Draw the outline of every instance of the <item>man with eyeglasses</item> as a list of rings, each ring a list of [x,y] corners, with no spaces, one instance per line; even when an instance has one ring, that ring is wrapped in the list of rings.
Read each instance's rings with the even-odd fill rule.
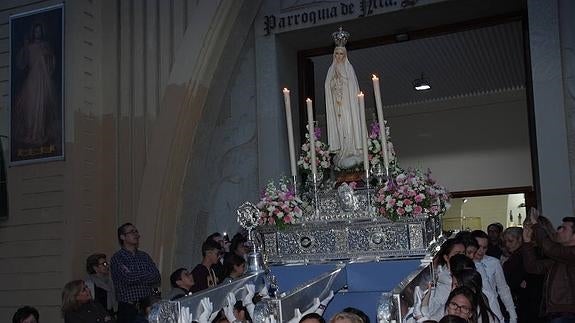
[[[562,219],[562,224],[554,234],[544,228],[551,226],[550,220],[540,216],[538,210],[531,208],[529,217],[524,224],[522,254],[526,272],[545,275],[543,296],[541,312],[550,323],[558,323],[575,322],[575,217],[566,217]],[[539,247],[542,253],[546,258],[538,259],[535,249],[535,244]]]
[[[90,290],[91,294],[96,302],[100,303],[112,316],[116,313],[117,305],[113,283],[110,274],[106,255],[102,253],[96,253],[89,256],[86,260],[86,269],[88,273],[88,277],[84,281],[86,285]]]
[[[193,278],[195,283],[192,288],[193,293],[215,286],[219,283],[217,276],[212,267],[219,262],[220,257],[223,255],[220,244],[212,240],[208,240],[203,243],[202,248],[202,255],[203,257],[202,262],[195,267],[192,272]]]
[[[161,276],[155,264],[149,255],[145,252],[138,249],[140,236],[138,231],[134,225],[130,223],[126,223],[118,228],[117,233],[118,241],[121,247],[111,258],[111,271],[118,302],[118,323],[132,323],[136,317],[138,312],[137,304],[140,300],[153,294],[160,285]]]

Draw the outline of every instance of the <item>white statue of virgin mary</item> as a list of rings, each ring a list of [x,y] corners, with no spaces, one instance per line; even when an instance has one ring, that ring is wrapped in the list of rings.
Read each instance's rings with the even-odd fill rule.
[[[334,160],[334,164],[341,169],[348,169],[362,162],[362,154],[361,127],[360,114],[358,100],[359,88],[357,78],[353,67],[347,57],[347,52],[345,46],[349,34],[341,29],[332,35],[336,44],[333,55],[333,61],[328,70],[325,82],[325,94],[327,125],[327,133],[330,152],[335,153]]]

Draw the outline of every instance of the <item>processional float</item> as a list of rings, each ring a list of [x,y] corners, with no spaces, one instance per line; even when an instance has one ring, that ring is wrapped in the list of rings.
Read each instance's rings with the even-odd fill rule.
[[[435,278],[429,261],[442,243],[441,217],[449,207],[448,192],[431,178],[430,172],[424,173],[415,169],[404,169],[399,166],[384,118],[378,76],[372,75],[374,99],[378,119],[368,128],[366,120],[364,95],[355,85],[346,83],[357,79],[344,48],[350,34],[341,29],[332,35],[336,46],[333,63],[328,72],[325,87],[328,118],[328,144],[322,142],[313,117],[313,103],[311,99],[306,100],[308,119],[306,139],[296,160],[292,124],[290,90],[283,90],[286,113],[291,179],[285,178],[267,185],[258,204],[244,203],[237,209],[237,221],[248,233],[250,252],[247,256],[247,273],[242,278],[184,298],[176,302],[163,302],[156,306],[150,317],[150,322],[186,322],[207,320],[206,311],[228,307],[231,299],[244,299],[256,290],[264,297],[251,308],[251,316],[254,322],[298,322],[300,314],[321,309],[321,300],[329,301],[333,295],[346,286],[346,268],[349,263],[372,262],[403,259],[422,259],[422,266],[407,277],[392,290],[381,293],[376,311],[378,322],[401,321],[416,286],[423,286]],[[289,290],[282,291],[273,272],[282,266],[329,263],[336,266]],[[344,108],[356,107],[359,113],[346,115]]]

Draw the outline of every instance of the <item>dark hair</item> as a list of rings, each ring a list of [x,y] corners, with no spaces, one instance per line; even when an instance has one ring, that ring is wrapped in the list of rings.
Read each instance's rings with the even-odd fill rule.
[[[161,300],[161,298],[156,295],[150,295],[139,300],[136,307],[137,307],[139,314],[140,314],[147,317],[146,309]]]
[[[202,256],[204,257],[206,256],[206,252],[212,250],[216,250],[220,251],[221,249],[221,248],[220,244],[212,240],[206,240],[202,245]]]
[[[356,315],[359,316],[364,323],[370,323],[370,320],[368,316],[362,311],[356,308],[352,307],[348,307],[342,310],[344,311],[341,312],[351,313]]]
[[[562,220],[562,222],[570,222],[572,225],[573,230],[575,233],[575,217],[564,217]]]
[[[455,315],[446,315],[437,323],[467,323],[467,320]]]
[[[214,241],[214,238],[219,237],[223,237],[221,233],[217,232],[215,232],[211,234],[206,238],[206,241],[210,240]]]
[[[99,266],[99,260],[103,258],[106,259],[106,255],[102,253],[97,253],[90,255],[86,260],[86,269],[89,274],[95,274],[96,272],[93,268]]]
[[[479,246],[476,239],[472,236],[471,232],[467,231],[461,231],[456,234],[455,239],[461,240],[467,250],[468,246],[472,246],[478,249],[480,247]]]
[[[216,317],[210,322],[213,323],[219,323],[223,321],[228,322],[229,322],[226,317],[223,309],[222,309],[218,311]]]
[[[122,245],[123,247],[124,242],[121,238],[120,236],[125,234],[124,229],[129,226],[133,226],[133,224],[129,222],[126,223],[122,224],[117,230],[117,235],[118,241],[121,247]]]
[[[252,322],[252,320],[250,316],[246,306],[244,306],[242,301],[241,300],[237,300],[233,307],[235,309],[233,310],[239,311],[237,312],[244,311],[246,321],[248,322]]]
[[[37,320],[35,321],[39,321],[39,312],[34,307],[28,306],[25,306],[18,308],[14,315],[13,314],[12,321],[14,323],[20,323],[31,315]]]
[[[477,298],[477,306],[479,310],[479,316],[482,320],[482,322],[489,322],[493,320],[491,319],[496,317],[493,311],[489,308],[487,297],[483,294],[482,289],[482,279],[480,274],[476,270],[470,269],[464,269],[460,271],[455,273],[452,272],[453,278],[457,281],[458,287],[462,286],[466,287],[470,289],[476,294]]]
[[[225,277],[229,277],[232,272],[233,272],[234,268],[234,266],[238,266],[245,263],[246,262],[244,258],[234,253],[227,253],[225,257],[224,258],[223,264]]]
[[[475,238],[489,239],[487,233],[482,230],[473,230],[471,233],[471,235]]]
[[[314,319],[318,321],[320,323],[326,323],[325,319],[319,314],[317,313],[308,313],[301,318],[299,322],[301,323],[302,322],[307,319]]]
[[[474,261],[470,259],[470,258],[463,254],[459,254],[452,256],[449,260],[449,267],[452,274],[453,274],[462,270],[467,269],[471,269],[476,270],[476,267]]]
[[[502,233],[504,229],[504,227],[501,223],[497,222],[493,223],[492,223],[487,226],[487,230],[489,230],[490,227],[496,227],[500,233]]]
[[[237,233],[231,240],[230,251],[231,252],[235,253],[237,249],[239,246],[244,244],[247,240],[241,233]]]
[[[448,255],[453,249],[455,245],[459,244],[464,245],[463,242],[457,239],[452,238],[447,240],[442,244],[440,249],[436,255],[435,255],[434,259],[437,264],[444,266],[447,264],[445,258],[444,260],[444,256]]]
[[[181,280],[182,271],[183,272],[187,270],[187,269],[183,267],[177,269],[173,272],[171,273],[170,278],[170,283],[173,288],[178,288],[177,281]]]
[[[472,307],[470,312],[471,316],[468,322],[477,322],[477,296],[470,288],[463,286],[460,287],[457,287],[451,291],[445,304],[445,310],[446,312],[451,301],[455,296],[462,295],[468,299]]]
[[[470,288],[474,292],[478,294],[482,291],[482,281],[481,276],[476,270],[472,269],[463,269],[452,274],[456,280],[459,286],[464,286]]]

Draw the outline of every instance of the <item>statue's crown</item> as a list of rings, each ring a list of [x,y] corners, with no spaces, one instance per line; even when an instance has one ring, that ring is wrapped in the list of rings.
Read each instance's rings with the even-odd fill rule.
[[[345,30],[344,32],[342,27],[340,27],[339,30],[333,33],[332,32],[332,37],[336,46],[341,47],[345,47],[346,44],[350,36],[351,35],[347,32]]]

